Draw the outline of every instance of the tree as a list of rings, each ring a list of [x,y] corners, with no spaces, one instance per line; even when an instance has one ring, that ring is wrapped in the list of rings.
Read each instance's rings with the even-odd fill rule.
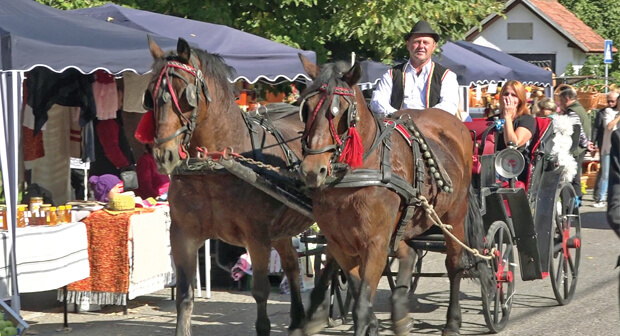
[[[435,30],[446,40],[463,38],[467,30],[480,24],[481,19],[491,14],[503,11],[504,2],[500,0],[438,0],[432,1],[410,0],[398,1],[392,0],[380,1],[358,0],[242,0],[220,1],[188,0],[114,0],[116,4],[202,21],[227,25],[260,36],[298,48],[316,51],[319,63],[334,59],[347,59],[352,51],[363,57],[383,60],[400,58],[406,55],[403,37],[419,19],[428,20]],[[53,7],[65,9],[89,7],[104,3],[98,0],[38,0]]]

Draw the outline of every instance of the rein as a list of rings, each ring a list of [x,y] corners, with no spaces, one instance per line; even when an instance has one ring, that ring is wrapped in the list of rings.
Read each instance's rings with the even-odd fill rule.
[[[329,93],[327,82],[320,86],[318,90],[305,96],[300,106],[300,116],[302,115],[306,100],[318,94],[321,94],[321,98],[312,112],[310,121],[304,133],[301,138],[303,152],[308,155],[319,154],[334,150],[335,157],[339,157],[341,162],[347,163],[353,168],[361,166],[362,162],[363,147],[361,145],[361,140],[355,128],[356,124],[359,119],[357,113],[357,102],[355,98],[355,90],[343,87],[336,87]],[[329,112],[327,116],[329,123],[330,132],[335,143],[318,149],[312,149],[308,147],[307,140],[310,132],[318,114],[326,101],[330,101],[328,106]],[[340,112],[339,103],[339,97],[343,97],[348,102],[347,115],[347,124],[349,127],[342,135],[338,135],[333,119]],[[354,97],[352,101],[349,97]]]
[[[164,103],[168,103],[171,98],[176,108],[175,113],[183,119],[182,126],[172,134],[164,138],[154,138],[154,144],[163,144],[175,138],[180,134],[184,134],[183,140],[179,147],[179,153],[183,159],[188,155],[188,146],[194,130],[196,126],[196,120],[198,116],[198,100],[202,92],[209,103],[211,100],[205,80],[201,70],[197,68],[194,54],[192,54],[190,61],[192,65],[185,64],[175,61],[168,61],[159,74],[155,87],[153,99],[154,110],[157,111],[157,97],[161,96]],[[189,118],[186,117],[180,107],[178,98],[174,90],[170,76],[174,76],[184,81],[187,85],[185,89],[188,104],[193,107],[192,112]],[[192,75],[195,79],[193,84],[178,73],[177,69],[184,71]],[[159,123],[163,123],[165,114],[163,112],[159,117]],[[158,95],[161,87],[162,93]]]

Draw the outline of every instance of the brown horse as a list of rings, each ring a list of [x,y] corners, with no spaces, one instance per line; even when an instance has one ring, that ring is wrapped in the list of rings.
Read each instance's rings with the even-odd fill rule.
[[[267,313],[267,302],[270,291],[268,265],[272,245],[281,257],[282,267],[289,281],[291,292],[291,323],[288,330],[292,334],[300,334],[305,320],[300,292],[297,253],[290,238],[308,228],[314,222],[229,173],[220,171],[205,171],[199,174],[177,174],[175,169],[188,157],[197,156],[197,147],[205,147],[210,151],[221,151],[231,148],[245,157],[262,159],[264,163],[285,169],[292,164],[280,143],[285,143],[299,157],[300,153],[299,132],[303,130],[303,125],[294,114],[272,121],[282,136],[280,142],[259,126],[251,128],[246,117],[236,104],[232,88],[227,79],[231,70],[220,57],[201,50],[191,49],[185,40],[179,39],[176,52],[165,54],[157,44],[149,39],[150,50],[154,58],[153,77],[146,94],[154,102],[155,140],[154,155],[160,171],[171,175],[169,198],[171,214],[171,244],[177,275],[177,318],[176,335],[191,335],[191,319],[197,250],[206,239],[217,238],[232,244],[245,247],[251,256],[253,272],[252,283],[252,294],[257,304],[256,331],[258,335],[269,335],[271,326]],[[254,140],[249,133],[255,134]]]
[[[301,113],[306,125],[302,140],[305,155],[300,169],[307,185],[315,190],[313,194],[313,213],[330,246],[330,250],[342,269],[349,272],[355,301],[353,312],[355,335],[376,335],[378,323],[372,309],[373,300],[397,226],[408,206],[413,206],[410,219],[404,219],[403,239],[408,239],[426,232],[433,224],[422,206],[422,196],[427,200],[443,223],[451,225],[456,239],[482,251],[484,232],[476,198],[470,186],[472,167],[472,139],[466,126],[455,117],[441,110],[433,109],[407,112],[422,136],[420,141],[425,164],[421,166],[414,156],[412,146],[399,134],[380,136],[380,124],[367,107],[362,94],[356,84],[361,74],[359,63],[352,67],[342,63],[325,64],[320,69],[300,55],[305,69],[314,82],[304,92]],[[462,322],[459,301],[460,282],[465,270],[483,279],[483,292],[488,292],[492,277],[483,260],[478,260],[453,239],[446,236],[447,253],[446,266],[450,282],[450,301],[443,335],[457,335]],[[399,278],[392,296],[392,320],[396,335],[407,335],[411,326],[406,301],[412,267],[411,250],[400,240],[397,253],[400,261]],[[337,170],[345,154],[361,150],[353,145],[346,147],[357,138],[361,140],[364,156],[360,169]],[[408,184],[413,186],[423,170],[424,174],[419,183],[419,193],[414,204],[406,204],[405,197],[394,191],[398,175]],[[347,178],[361,171],[359,184]],[[368,176],[377,176],[379,181],[372,182]],[[424,144],[431,148],[429,158]],[[339,187],[346,181],[350,186]],[[374,147],[377,137],[379,143]]]

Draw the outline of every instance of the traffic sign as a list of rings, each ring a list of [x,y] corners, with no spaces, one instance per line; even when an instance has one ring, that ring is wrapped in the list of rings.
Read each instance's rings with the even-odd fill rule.
[[[613,41],[611,40],[605,40],[604,49],[604,63],[607,64],[611,64],[612,62],[612,58],[613,54],[612,49]]]

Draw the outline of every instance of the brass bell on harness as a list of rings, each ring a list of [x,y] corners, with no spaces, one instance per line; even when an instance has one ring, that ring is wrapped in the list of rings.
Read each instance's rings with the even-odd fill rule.
[[[429,169],[431,173],[435,173],[437,171],[436,168],[431,166]]]
[[[435,164],[434,159],[431,158],[427,160],[429,166],[434,166]],[[430,152],[427,152],[425,153],[429,153],[429,157],[430,156]]]
[[[422,144],[421,147],[421,148],[423,151],[427,151],[428,150],[428,146],[426,144]]]
[[[451,192],[451,188],[450,187],[446,185],[447,186],[443,186],[443,190],[446,192]]]
[[[431,157],[431,153],[427,151],[425,152],[424,152],[423,156],[425,159],[429,159]]]
[[[435,172],[433,175],[435,179],[439,179],[441,176],[439,172]]]
[[[438,180],[437,183],[439,187],[443,187],[444,183],[442,180]]]

